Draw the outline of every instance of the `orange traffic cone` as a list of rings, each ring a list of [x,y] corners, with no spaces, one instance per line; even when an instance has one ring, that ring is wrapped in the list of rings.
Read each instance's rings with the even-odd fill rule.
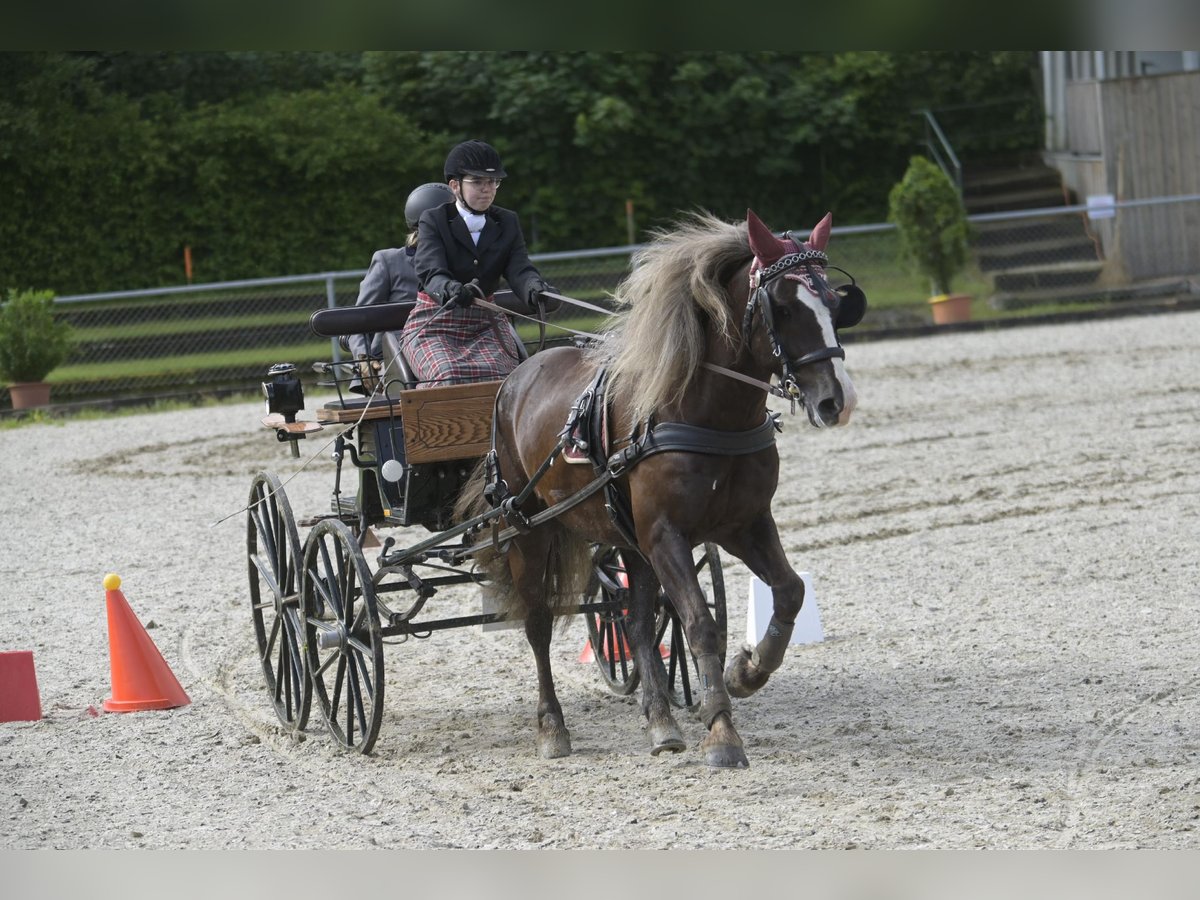
[[[595,658],[591,642],[587,640],[578,658],[578,662],[583,663],[591,663]],[[633,654],[622,632],[620,636],[620,644],[621,642],[620,654],[627,660],[632,660]],[[613,662],[614,648],[607,644],[604,649],[604,657],[607,662]]]
[[[0,652],[0,722],[27,721],[37,721],[42,719],[42,712],[33,661],[33,651]]]
[[[596,658],[590,641],[586,641],[584,646],[578,658],[578,663],[590,663]],[[627,660],[632,660],[633,654],[625,638],[623,629],[620,636],[621,644],[620,652],[622,657]],[[617,571],[617,580],[621,587],[629,588],[627,572],[622,568]],[[604,652],[606,662],[613,662],[612,654],[615,649],[611,646],[606,646]],[[671,651],[664,645],[660,645],[660,656],[664,659],[668,659]]]
[[[107,574],[105,580],[113,696],[103,702],[103,708],[110,712],[122,712],[165,709],[190,704],[190,699],[178,682],[156,646],[132,611],[120,590],[121,580],[116,574]]]

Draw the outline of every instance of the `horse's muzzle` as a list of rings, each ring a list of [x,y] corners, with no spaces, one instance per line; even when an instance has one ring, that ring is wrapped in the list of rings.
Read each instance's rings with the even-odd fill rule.
[[[806,411],[812,425],[819,428],[834,427],[848,424],[857,403],[857,395],[852,382],[842,371],[838,373],[837,379],[831,384],[829,393],[805,403]]]

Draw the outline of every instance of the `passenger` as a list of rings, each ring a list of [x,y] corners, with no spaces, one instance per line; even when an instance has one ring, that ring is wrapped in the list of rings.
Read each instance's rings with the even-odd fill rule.
[[[419,381],[449,384],[503,378],[520,362],[516,336],[505,316],[473,305],[477,296],[490,300],[502,276],[515,294],[536,309],[543,291],[557,292],[542,277],[529,258],[519,220],[514,212],[494,205],[495,194],[506,174],[497,151],[485,142],[474,140],[455,145],[445,161],[444,174],[454,200],[429,210],[420,217],[415,265],[420,289],[418,301],[402,332],[403,351]]]
[[[368,270],[360,285],[356,306],[412,301],[417,300],[417,277],[413,263],[417,240],[417,225],[422,213],[426,210],[453,200],[455,196],[448,185],[434,182],[423,185],[411,191],[406,200],[404,214],[409,233],[404,247],[378,250],[372,256]],[[382,357],[382,334],[349,335],[347,341],[354,360],[376,360]],[[363,384],[361,368],[370,364],[361,362],[348,389],[356,393],[368,395],[369,391]]]

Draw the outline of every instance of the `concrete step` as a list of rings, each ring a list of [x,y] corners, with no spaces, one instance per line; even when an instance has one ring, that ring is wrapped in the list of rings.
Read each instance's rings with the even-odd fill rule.
[[[1097,260],[1075,261],[1013,268],[994,273],[993,282],[997,292],[1022,293],[1040,290],[1066,288],[1089,285],[1095,282],[1103,268],[1103,263]]]
[[[1072,213],[1015,220],[970,223],[973,231],[972,245],[979,249],[1047,242],[1085,239],[1091,242],[1079,213]]]
[[[1045,288],[1020,292],[996,292],[987,301],[995,309],[1012,310],[1050,304],[1066,305],[1078,303],[1159,301],[1172,298],[1183,299],[1200,297],[1200,283],[1184,278],[1171,277],[1125,285],[1094,285]]]
[[[1019,190],[1038,189],[1052,189],[1061,193],[1061,175],[1056,169],[1043,165],[1036,166],[981,170],[973,172],[969,170],[963,173],[963,191],[965,196],[976,197]]]
[[[1035,186],[1004,191],[998,191],[982,195],[964,195],[964,204],[969,214],[1009,211],[1066,206],[1067,202],[1060,187],[1052,186]]]
[[[1073,237],[1062,237],[1039,241],[1023,241],[1019,243],[1001,244],[976,250],[976,261],[980,269],[985,272],[1043,265],[1066,261],[1097,260],[1098,256],[1095,244],[1084,235]]]

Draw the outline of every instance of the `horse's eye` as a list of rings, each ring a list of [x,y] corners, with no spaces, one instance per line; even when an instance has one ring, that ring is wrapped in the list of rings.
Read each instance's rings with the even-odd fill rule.
[[[775,315],[777,319],[786,320],[791,316],[791,311],[787,305],[776,305],[775,310]]]

